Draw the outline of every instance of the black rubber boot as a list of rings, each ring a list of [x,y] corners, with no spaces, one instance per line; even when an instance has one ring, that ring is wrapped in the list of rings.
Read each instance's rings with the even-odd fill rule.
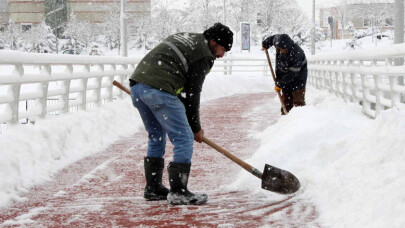
[[[191,164],[183,163],[177,163],[171,162],[168,167],[169,178],[170,182],[170,191],[167,197],[168,203],[172,205],[186,205],[188,204],[197,205],[206,203],[208,200],[208,196],[205,194],[195,194],[191,192],[187,189],[188,180],[190,171]]]
[[[168,192],[169,192],[168,188],[164,187],[162,184],[162,177],[164,166],[164,158],[146,157],[144,159],[144,165],[146,182],[146,186],[144,192],[144,198],[148,200],[163,200],[167,199]]]

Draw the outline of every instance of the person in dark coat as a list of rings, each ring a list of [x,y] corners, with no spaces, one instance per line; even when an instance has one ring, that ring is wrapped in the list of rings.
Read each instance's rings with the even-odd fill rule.
[[[294,106],[305,106],[305,91],[307,76],[307,60],[304,51],[286,34],[275,34],[263,40],[262,45],[264,49],[267,49],[274,45],[276,49],[276,84],[275,91],[282,91],[282,97],[288,113]],[[282,115],[286,114],[281,109]]]
[[[220,23],[216,23],[202,33],[178,33],[168,37],[153,49],[141,60],[130,78],[132,104],[138,109],[149,138],[147,152],[144,162],[146,185],[144,192],[144,198],[148,200],[162,200],[167,199],[168,203],[173,205],[188,204],[202,204],[208,201],[207,194],[194,194],[188,190],[187,185],[190,171],[194,140],[201,143],[204,133],[200,123],[199,107],[200,103],[200,95],[205,77],[212,67],[216,58],[220,58],[233,47],[233,33],[228,27]],[[170,190],[162,185],[162,175],[164,167],[164,158],[166,139],[166,134],[174,146],[173,150],[174,154],[173,161],[168,164],[168,170],[170,183]]]

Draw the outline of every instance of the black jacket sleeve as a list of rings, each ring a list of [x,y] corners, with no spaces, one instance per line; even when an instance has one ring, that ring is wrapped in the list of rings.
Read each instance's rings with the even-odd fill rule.
[[[200,106],[200,96],[205,77],[209,72],[213,65],[213,60],[209,58],[203,58],[203,59],[191,65],[190,64],[188,75],[184,89],[184,91],[181,95],[180,98],[184,105],[186,110],[186,114],[188,119],[189,124],[193,132],[196,133],[200,131],[201,129],[199,110]]]
[[[269,49],[272,45],[273,47],[273,42],[275,35],[271,35],[273,36],[268,37],[264,40],[262,42],[262,47],[266,49]]]

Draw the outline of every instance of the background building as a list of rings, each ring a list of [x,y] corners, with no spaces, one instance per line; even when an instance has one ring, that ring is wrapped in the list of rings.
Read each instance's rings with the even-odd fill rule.
[[[9,15],[8,2],[6,1],[0,1],[0,30],[3,30],[5,25],[7,24],[9,19]]]
[[[120,8],[120,0],[10,0],[8,4],[5,0],[0,1],[1,10],[9,8],[9,18],[18,24],[22,25],[24,29],[28,29],[33,24],[38,24],[44,21],[53,28],[57,28],[67,21],[68,21],[71,16],[75,16],[79,20],[86,21],[92,23],[100,23],[106,20],[109,16],[111,14],[119,12]],[[151,10],[151,0],[126,0],[126,13],[129,18],[143,17],[144,15],[150,16]]]
[[[120,10],[120,0],[68,0],[69,8],[69,12],[73,15],[79,20],[86,21],[93,23],[99,23],[104,21],[110,14]],[[126,13],[129,18],[140,17],[146,15],[150,15],[151,9],[151,0],[126,0]]]
[[[30,0],[32,1],[20,0],[10,0],[8,4],[9,10],[9,16],[10,20],[14,21],[14,23],[23,25],[22,26],[23,30],[29,29],[30,28],[32,24],[38,24],[42,22],[44,20],[45,16],[45,12],[44,1],[36,1]]]

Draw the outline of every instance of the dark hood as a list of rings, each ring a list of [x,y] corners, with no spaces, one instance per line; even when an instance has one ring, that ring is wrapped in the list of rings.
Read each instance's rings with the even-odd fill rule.
[[[294,45],[294,41],[286,34],[275,35],[273,42],[273,45],[276,47],[282,48],[287,50],[287,52],[290,52]]]

